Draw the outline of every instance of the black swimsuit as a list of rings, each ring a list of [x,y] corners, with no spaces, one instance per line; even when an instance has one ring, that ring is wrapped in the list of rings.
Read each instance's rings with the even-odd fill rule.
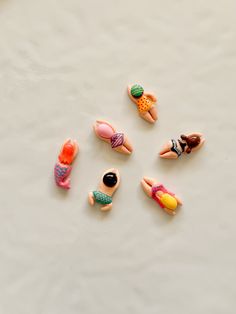
[[[187,144],[182,142],[179,140],[178,141],[181,147],[182,151],[183,153]]]
[[[177,145],[177,141],[173,139],[171,139],[172,144],[171,151],[172,151],[177,154],[177,155],[179,158],[184,151],[186,146],[187,145],[179,140],[178,141],[181,147],[182,151],[179,150]]]

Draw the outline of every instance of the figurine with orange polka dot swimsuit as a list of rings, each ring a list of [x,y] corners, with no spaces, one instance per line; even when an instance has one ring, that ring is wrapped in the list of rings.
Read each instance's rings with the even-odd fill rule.
[[[133,149],[131,144],[125,134],[120,132],[116,132],[115,128],[112,125],[105,121],[97,120],[95,124],[94,125],[94,130],[97,137],[111,145],[111,148],[115,150],[120,153],[127,154],[127,155],[132,153]]]
[[[173,193],[167,190],[163,185],[163,184],[159,183],[154,179],[144,177],[141,182],[141,184],[145,193],[151,198],[162,208],[170,215],[175,215],[176,213],[176,209],[178,205],[182,206],[182,201]]]
[[[144,92],[144,90],[142,86],[138,84],[135,84],[131,86],[128,86],[128,92],[129,96],[131,99],[137,106],[138,111],[140,116],[144,119],[150,123],[155,123],[158,118],[157,111],[155,104],[157,100],[156,96],[152,93]]]
[[[64,142],[64,143],[61,149],[60,153],[58,157],[58,161],[55,165],[54,170],[54,174],[56,185],[64,189],[70,189],[70,180],[69,176],[73,167],[71,165],[74,160],[78,152],[78,146],[77,142],[70,139],[69,139]]]

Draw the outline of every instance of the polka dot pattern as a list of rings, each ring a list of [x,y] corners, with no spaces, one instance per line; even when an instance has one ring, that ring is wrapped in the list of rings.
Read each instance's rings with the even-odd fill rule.
[[[142,95],[144,96],[142,96],[137,100],[137,104],[139,112],[145,112],[149,111],[152,107],[153,106],[153,102],[146,96]]]

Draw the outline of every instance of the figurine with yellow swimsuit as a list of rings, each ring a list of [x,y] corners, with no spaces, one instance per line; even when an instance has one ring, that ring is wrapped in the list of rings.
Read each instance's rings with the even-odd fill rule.
[[[175,215],[177,207],[182,205],[182,202],[180,198],[176,195],[165,188],[163,184],[159,183],[154,179],[146,177],[144,177],[141,182],[141,184],[145,193],[157,203],[160,207],[164,209],[164,211],[170,215]]]

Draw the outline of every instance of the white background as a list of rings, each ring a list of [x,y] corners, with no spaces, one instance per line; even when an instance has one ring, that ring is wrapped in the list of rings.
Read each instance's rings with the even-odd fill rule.
[[[235,155],[236,35],[236,1],[187,1],[152,1],[0,0],[0,132],[1,136],[0,171],[1,180],[0,199],[0,314],[7,314],[200,314],[234,314],[236,310],[236,260]],[[114,209],[108,214],[101,213],[98,206],[91,209],[87,203],[87,192],[95,189],[104,170],[115,165],[121,172],[122,183],[114,198]],[[53,168],[61,145],[67,137],[77,138],[81,149],[72,171],[72,188],[67,194],[56,188],[53,179]],[[176,217],[171,218],[143,193],[139,183],[143,175],[155,177],[183,199],[184,205]],[[192,131],[203,132],[207,140],[206,145],[198,152],[175,161],[159,160],[158,152],[167,139]],[[96,139],[91,127],[96,118],[106,119],[114,124],[119,131],[126,131],[136,150],[131,157],[126,157],[112,151],[107,144]],[[158,97],[159,122],[153,126],[138,117],[134,104],[130,102],[126,93],[127,83],[139,82],[148,90],[154,91]]]

